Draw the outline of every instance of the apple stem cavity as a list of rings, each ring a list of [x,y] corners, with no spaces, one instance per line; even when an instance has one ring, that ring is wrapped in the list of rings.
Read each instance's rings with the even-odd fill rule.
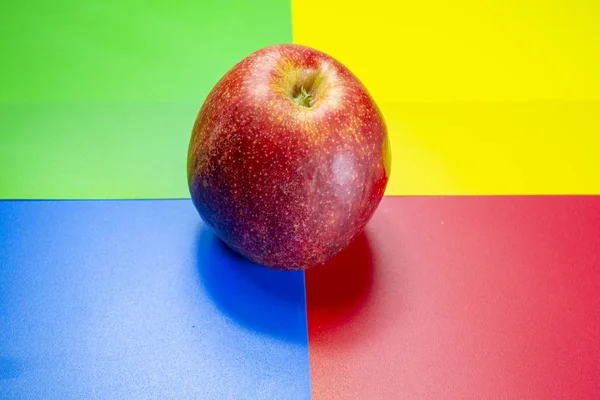
[[[312,94],[308,93],[304,87],[301,87],[299,91],[297,93],[293,98],[294,103],[300,106],[308,108],[312,107],[314,103],[314,98]]]

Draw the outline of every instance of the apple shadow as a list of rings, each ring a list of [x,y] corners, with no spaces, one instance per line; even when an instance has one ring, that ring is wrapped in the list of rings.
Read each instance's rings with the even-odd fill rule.
[[[372,289],[375,266],[371,247],[369,244],[368,233],[363,231],[348,247],[324,265],[307,270],[305,275],[309,331],[309,335],[314,335],[328,331],[352,320],[366,304]]]
[[[282,271],[272,269],[253,263],[232,250],[209,229],[203,226],[198,233],[196,253],[196,263],[200,281],[209,297],[222,314],[238,325],[250,331],[270,336],[286,342],[307,343],[303,271]]]

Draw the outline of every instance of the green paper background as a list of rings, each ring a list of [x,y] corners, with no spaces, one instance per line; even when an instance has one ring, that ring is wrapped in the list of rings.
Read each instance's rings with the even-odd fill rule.
[[[0,199],[163,198],[189,197],[185,169],[188,141],[195,116],[209,91],[225,72],[248,54],[264,46],[292,41],[290,2],[286,0],[166,1],[67,1],[57,2],[30,0],[22,2],[3,2],[0,6],[0,148]]]

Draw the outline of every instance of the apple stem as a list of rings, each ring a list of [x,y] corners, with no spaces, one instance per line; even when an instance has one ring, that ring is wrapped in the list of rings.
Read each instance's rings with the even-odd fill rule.
[[[293,100],[297,105],[305,107],[311,107],[313,105],[314,101],[313,95],[308,93],[303,86],[301,88],[297,95],[293,97]]]

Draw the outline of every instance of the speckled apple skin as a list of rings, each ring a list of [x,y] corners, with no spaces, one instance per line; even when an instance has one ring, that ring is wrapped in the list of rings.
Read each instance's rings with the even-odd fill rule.
[[[347,68],[326,54],[304,46],[287,44],[266,47],[250,55],[228,71],[208,95],[196,118],[189,146],[188,163],[188,182],[193,202],[201,217],[223,241],[240,254],[254,262],[271,268],[295,270],[313,267],[324,263],[346,247],[363,229],[380,203],[388,181],[391,163],[386,126],[380,111],[363,85]],[[292,98],[300,86],[306,86],[314,96],[312,107],[304,107],[295,103]]]

